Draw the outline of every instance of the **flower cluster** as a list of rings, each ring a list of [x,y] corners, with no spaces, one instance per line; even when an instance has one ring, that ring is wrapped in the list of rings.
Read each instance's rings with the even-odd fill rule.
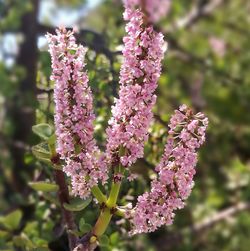
[[[85,65],[84,61],[86,50],[83,46],[77,45],[72,31],[68,31],[64,28],[56,29],[56,35],[47,34],[47,39],[49,43],[49,51],[51,55],[53,72],[51,78],[55,83],[54,97],[55,103],[55,124],[57,140],[56,151],[65,162],[64,170],[67,175],[71,177],[72,183],[72,194],[85,198],[89,195],[91,187],[97,184],[99,179],[104,182],[107,179],[106,168],[99,150],[93,137],[94,132],[93,121],[95,118],[93,111],[92,100],[92,94],[88,82],[88,77],[84,69]]]
[[[172,1],[170,0],[123,0],[125,6],[129,7],[129,8],[144,7],[148,15],[149,20],[152,22],[156,22],[160,20],[160,18],[164,17],[169,11],[171,6]],[[144,5],[146,6],[141,6]]]
[[[119,149],[123,148],[124,150],[120,160],[123,166],[129,166],[139,158],[143,156],[144,143],[148,137],[148,129],[153,116],[152,112],[152,108],[155,103],[156,99],[154,92],[157,87],[157,82],[161,72],[161,61],[163,58],[165,49],[163,35],[153,30],[152,25],[146,25],[143,22],[144,15],[139,9],[135,10],[130,8],[126,8],[124,15],[125,20],[129,20],[126,26],[127,35],[123,40],[125,45],[123,51],[124,61],[121,68],[120,75],[120,82],[119,99],[115,99],[115,103],[112,109],[112,117],[109,122],[109,126],[107,130],[107,159],[110,161],[117,158]]]
[[[193,184],[193,177],[195,173],[195,168],[197,161],[197,149],[205,142],[205,132],[208,124],[208,120],[201,112],[194,115],[190,109],[184,105],[178,110],[176,110],[170,121],[169,129],[169,137],[161,160],[159,164],[155,169],[159,177],[151,182],[151,190],[138,197],[137,205],[135,207],[131,212],[128,212],[128,217],[132,223],[133,227],[131,233],[132,234],[155,231],[159,226],[172,224],[175,210],[183,208],[185,201],[190,194]]]

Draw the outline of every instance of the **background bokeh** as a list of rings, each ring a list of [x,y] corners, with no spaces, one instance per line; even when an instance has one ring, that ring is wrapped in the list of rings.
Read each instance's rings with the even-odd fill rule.
[[[140,175],[137,181],[123,185],[121,203],[133,201],[134,197],[144,191],[153,176],[153,169],[161,155],[166,137],[167,125],[171,113],[182,103],[190,105],[197,111],[202,111],[208,116],[210,121],[206,143],[200,152],[194,189],[185,209],[177,212],[174,224],[151,234],[128,237],[126,233],[127,226],[123,221],[113,222],[107,231],[111,241],[108,246],[102,246],[100,250],[130,250],[163,251],[167,250],[196,251],[248,251],[250,247],[250,120],[250,30],[250,2],[245,0],[174,0],[167,14],[156,23],[156,28],[164,33],[168,48],[163,64],[163,71],[159,82],[157,106],[154,108],[155,120],[150,130],[150,139],[145,148],[145,158],[137,163],[132,169]],[[102,148],[105,142],[105,129],[110,115],[110,108],[117,93],[124,23],[122,17],[122,5],[120,0],[71,0],[0,0],[0,201],[0,250],[67,250],[67,240],[61,219],[61,214],[54,197],[32,190],[27,182],[45,180],[53,182],[53,171],[51,167],[32,156],[31,147],[40,141],[32,132],[32,125],[43,122],[53,124],[53,83],[49,82],[50,71],[50,60],[44,35],[49,31],[53,31],[55,26],[62,25],[69,27],[76,25],[79,29],[79,41],[88,47],[87,65],[90,82],[95,97],[96,125],[96,137]],[[77,220],[84,218],[86,222],[92,224],[96,219],[98,207],[94,205],[76,213]]]

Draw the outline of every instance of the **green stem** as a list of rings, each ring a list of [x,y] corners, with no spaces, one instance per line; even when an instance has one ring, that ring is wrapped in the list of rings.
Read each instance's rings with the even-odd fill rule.
[[[121,181],[119,182],[114,182],[113,180],[111,188],[110,195],[107,201],[107,205],[110,209],[111,208],[116,206],[116,204],[118,197],[121,185]]]
[[[93,186],[95,187],[92,187],[91,191],[93,195],[97,200],[99,203],[99,204],[106,203],[107,199],[107,198],[102,192],[98,186]]]
[[[98,237],[102,235],[103,235],[107,228],[109,224],[112,217],[112,215],[109,208],[105,208],[103,212],[102,211],[94,227],[93,232],[93,236],[94,234],[97,238]]]
[[[110,193],[109,197],[107,201],[107,206],[111,208],[112,208],[116,206],[116,204],[120,190],[122,181],[122,177],[120,181],[119,179],[118,181],[114,179],[112,182],[111,190]],[[117,175],[123,175],[124,171],[124,169],[121,164],[119,166],[115,168],[114,172],[114,176]]]
[[[116,210],[115,209],[119,193],[121,186],[122,181],[119,181],[113,180],[109,197],[107,201],[106,200],[106,205],[107,207],[103,210],[98,219],[94,227],[93,231],[93,235],[94,235],[98,237],[104,234],[109,224],[112,217]],[[115,168],[115,174],[123,174],[124,171],[122,166],[120,164],[119,166]]]

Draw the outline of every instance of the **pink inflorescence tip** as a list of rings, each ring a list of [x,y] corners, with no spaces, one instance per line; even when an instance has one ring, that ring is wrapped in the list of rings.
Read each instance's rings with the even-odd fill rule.
[[[172,224],[175,210],[183,208],[185,201],[190,194],[193,186],[193,177],[195,173],[195,168],[197,161],[197,149],[205,142],[205,133],[208,123],[208,119],[201,113],[193,114],[191,110],[186,105],[182,105],[171,118],[169,126],[169,137],[161,160],[156,169],[158,177],[151,182],[151,190],[138,197],[137,203],[134,209],[127,213],[127,216],[130,220],[132,224],[131,234],[150,232],[154,231],[162,225],[168,225]]]
[[[94,131],[93,123],[95,116],[93,112],[92,93],[88,83],[88,77],[85,68],[84,62],[86,50],[83,46],[77,45],[74,36],[73,31],[68,31],[64,28],[56,29],[56,35],[47,34],[47,39],[49,43],[49,50],[52,60],[52,73],[51,80],[55,81],[54,99],[55,101],[55,124],[57,140],[56,151],[65,162],[64,171],[67,175],[71,177],[73,194],[84,198],[89,197],[90,189],[98,183],[98,180],[105,182],[107,178],[106,165],[93,137]]]
[[[112,117],[109,122],[109,126],[107,130],[107,157],[108,161],[112,161],[118,153],[120,148],[124,148],[124,154],[120,155],[120,160],[123,166],[129,166],[135,162],[139,158],[143,157],[144,142],[148,139],[148,129],[153,117],[152,108],[156,101],[156,97],[154,93],[157,87],[157,82],[160,76],[161,70],[161,62],[163,58],[165,50],[163,35],[153,30],[152,26],[143,24],[143,14],[139,9],[135,10],[131,8],[126,8],[124,14],[124,19],[129,21],[126,26],[127,36],[123,38],[124,44],[123,54],[124,60],[120,73],[120,83],[119,98],[115,99],[115,103],[112,109]]]

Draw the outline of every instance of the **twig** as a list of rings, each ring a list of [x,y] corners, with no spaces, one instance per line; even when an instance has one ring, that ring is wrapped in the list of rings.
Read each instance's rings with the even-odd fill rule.
[[[62,213],[67,227],[68,234],[68,238],[70,250],[73,250],[75,246],[76,248],[77,242],[77,237],[71,232],[76,230],[76,226],[74,221],[74,217],[72,213],[64,208],[63,204],[65,203],[69,203],[69,193],[65,178],[63,171],[59,170],[55,170],[54,172],[55,180],[59,187],[58,195],[61,206]]]
[[[193,226],[190,227],[190,231],[191,229],[192,233],[195,233],[206,230],[206,229],[211,227],[215,225],[217,223],[224,220],[227,220],[232,216],[245,210],[246,210],[250,209],[250,203],[248,202],[241,202],[237,204],[221,211],[216,214],[213,216],[205,218],[202,222],[198,223]]]
[[[180,59],[189,63],[197,65],[202,68],[203,71],[205,71],[209,69],[213,71],[220,77],[222,82],[225,84],[231,83],[234,84],[238,83],[242,83],[242,79],[238,77],[233,76],[226,72],[216,68],[211,64],[210,63],[210,62],[203,58],[193,54],[184,48],[172,37],[168,36],[168,41],[170,45],[174,49],[178,52],[177,57],[178,55]]]
[[[76,251],[94,251],[96,249],[97,245],[97,243],[96,242],[92,243],[90,243],[90,239],[92,236],[92,232],[90,232],[86,234],[79,240],[77,245],[75,249],[73,250]]]
[[[171,234],[166,237],[166,236],[159,238],[156,242],[158,247],[162,247],[158,250],[171,250],[174,246],[178,246],[182,241],[184,237],[185,233],[189,233],[193,235],[200,233],[199,234],[212,227],[218,223],[222,221],[227,220],[234,215],[243,211],[248,210],[250,209],[250,202],[239,202],[238,204],[234,205],[223,210],[217,213],[213,216],[208,217],[203,220],[200,222],[190,226],[184,228],[177,233]],[[162,248],[166,242],[167,243],[169,244],[163,249]]]
[[[82,43],[89,47],[91,49],[98,53],[104,54],[112,63],[113,61],[113,57],[119,52],[114,52],[108,49],[104,38],[102,34],[99,33],[89,29],[82,29],[77,33],[75,35],[76,39],[77,37],[78,42]],[[55,27],[47,26],[42,24],[38,24],[38,32],[40,35],[44,35],[48,32],[52,34],[56,33],[55,32]],[[90,38],[91,41],[87,41],[89,40],[85,38],[90,36],[91,40]],[[72,29],[67,27],[66,27],[66,29]]]
[[[221,0],[211,0],[213,1],[208,1],[208,3],[202,6],[198,5],[200,4],[195,5],[187,15],[179,19],[170,26],[163,32],[167,33],[175,31],[178,29],[188,28],[202,18],[206,17],[212,14],[214,10],[220,6],[225,1]]]

